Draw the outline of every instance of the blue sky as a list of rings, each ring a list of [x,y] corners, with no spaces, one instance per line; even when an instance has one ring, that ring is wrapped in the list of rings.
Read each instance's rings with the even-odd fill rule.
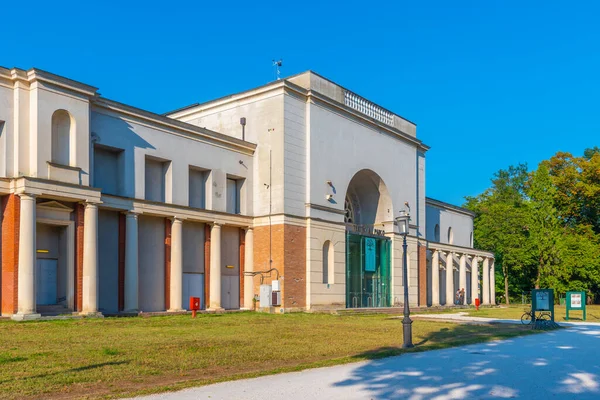
[[[108,2],[31,2],[26,9],[14,2],[2,6],[6,16],[0,26],[0,65],[7,67],[41,68],[100,88],[100,93],[109,98],[159,113],[262,85],[273,79],[271,59],[283,57],[282,76],[313,70],[416,123],[418,137],[432,148],[427,154],[427,196],[462,205],[464,196],[477,194],[488,188],[493,172],[516,163],[527,162],[531,168],[558,151],[568,151],[580,156],[585,148],[600,144],[600,2],[528,1],[392,1],[388,2],[320,1],[279,1],[263,2],[234,1],[204,2]]]

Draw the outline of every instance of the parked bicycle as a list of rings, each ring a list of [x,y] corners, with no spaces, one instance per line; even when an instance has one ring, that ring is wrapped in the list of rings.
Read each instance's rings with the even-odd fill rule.
[[[533,317],[533,313],[531,309],[525,309],[525,313],[521,316],[521,320],[522,324],[526,325],[531,324]],[[536,321],[543,321],[545,324],[545,321],[551,321],[551,313],[549,312],[539,312],[535,317]]]

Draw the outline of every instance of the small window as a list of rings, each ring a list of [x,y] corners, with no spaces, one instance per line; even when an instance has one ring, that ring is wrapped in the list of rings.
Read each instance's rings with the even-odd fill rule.
[[[448,230],[448,242],[449,244],[453,244],[454,237],[453,235],[453,231],[451,227]]]
[[[189,206],[192,207],[204,209],[206,208],[206,198],[208,178],[211,171],[197,168],[191,167],[189,169]]]
[[[334,284],[334,252],[333,247],[331,241],[325,241],[323,246],[322,257],[322,282],[325,284]]]
[[[99,145],[94,145],[94,159],[93,186],[102,189],[103,193],[118,195],[123,194],[123,150],[111,148]]]
[[[439,242],[440,242],[440,229],[439,224],[436,224],[434,230],[434,241]]]
[[[226,209],[228,213],[237,214],[242,214],[243,197],[244,191],[243,191],[245,179],[227,178],[227,183],[226,192],[227,196],[226,201]]]
[[[52,116],[52,125],[51,158],[51,162],[62,165],[69,166],[70,164],[71,137],[73,136],[75,129],[75,124],[70,114],[64,110],[56,110]]]
[[[146,157],[145,164],[145,199],[157,202],[165,202],[168,200],[167,195],[167,189],[169,178],[171,162],[152,158],[150,157]]]

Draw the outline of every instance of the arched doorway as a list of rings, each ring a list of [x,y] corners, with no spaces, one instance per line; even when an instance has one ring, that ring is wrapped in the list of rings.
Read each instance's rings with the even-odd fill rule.
[[[344,220],[346,224],[346,306],[350,308],[371,307],[389,307],[391,303],[391,240],[385,236],[384,225],[393,221],[393,208],[391,198],[384,182],[376,173],[370,170],[360,170],[351,180],[346,191]]]

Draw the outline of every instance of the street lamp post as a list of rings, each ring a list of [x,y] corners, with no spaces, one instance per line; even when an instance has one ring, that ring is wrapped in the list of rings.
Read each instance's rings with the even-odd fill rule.
[[[412,342],[412,321],[410,318],[408,284],[407,259],[407,242],[406,240],[409,229],[409,222],[410,218],[409,214],[404,211],[400,211],[400,216],[396,218],[396,221],[400,232],[403,236],[403,274],[404,296],[404,317],[402,321],[403,327],[403,348],[410,348],[414,346]]]

